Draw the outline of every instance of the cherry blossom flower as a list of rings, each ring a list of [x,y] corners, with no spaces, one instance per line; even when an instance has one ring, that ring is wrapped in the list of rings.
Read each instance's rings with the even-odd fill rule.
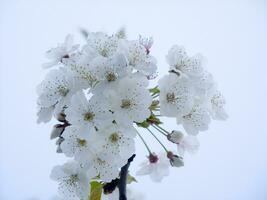
[[[208,129],[208,126],[211,120],[207,109],[206,106],[197,104],[195,105],[194,105],[190,112],[188,114],[181,116],[179,116],[175,119],[177,119],[177,124],[182,124],[187,133],[192,135],[196,135],[200,132],[198,131],[204,131]]]
[[[88,34],[87,43],[89,47],[90,47],[97,52],[100,56],[107,57],[111,56],[117,52],[118,46],[118,41],[119,41],[118,37],[114,36],[108,36],[107,34],[100,32],[91,32]]]
[[[167,158],[166,154],[161,154],[158,156],[155,154],[151,154],[146,161],[145,161],[141,164],[141,168],[138,170],[136,174],[140,176],[141,175],[149,175],[152,180],[156,182],[161,182],[164,177],[169,175],[169,168],[170,164],[168,159]]]
[[[64,139],[60,146],[63,153],[68,157],[75,157],[79,156],[80,152],[88,151],[87,150],[88,147],[89,149],[89,134],[82,134],[82,135],[86,137],[81,137],[81,132],[85,130],[79,130],[81,129],[80,127],[70,126],[65,129],[62,135],[62,136]]]
[[[192,57],[188,57],[183,46],[174,45],[169,51],[167,56],[166,57],[167,61],[170,66],[170,69],[176,70],[179,72],[185,73],[186,75],[193,76],[199,76],[199,74],[203,71],[203,67],[204,59],[202,55],[198,54]]]
[[[37,123],[42,123],[40,122],[46,123],[50,121],[53,115],[54,109],[56,107],[52,106],[48,107],[44,107],[38,106],[38,110],[37,115],[38,116]]]
[[[139,43],[145,47],[147,54],[151,53],[150,52],[151,46],[152,48],[153,42],[154,42],[152,37],[144,37],[140,35],[139,36]]]
[[[180,131],[179,131],[173,130],[169,136],[168,134],[168,139],[172,142],[177,144],[177,149],[179,157],[180,156],[184,156],[184,154],[187,150],[187,152],[192,154],[196,152],[197,151],[199,147],[199,143],[196,136],[190,135],[184,136],[184,134]]]
[[[192,87],[188,79],[184,77],[180,76],[179,77],[175,74],[170,74],[165,76],[159,80],[159,85],[160,93],[159,97],[161,108],[160,106],[160,111],[162,115],[170,117],[173,117],[181,115],[188,113],[191,109],[193,105],[194,101],[193,96],[194,95]]]
[[[99,57],[95,59],[91,62],[92,68],[92,72],[96,77],[98,82],[92,90],[93,93],[97,92],[95,91],[101,92],[106,89],[107,90],[111,88],[111,89],[115,89],[116,85],[117,82],[122,78],[130,74],[131,70],[132,70],[128,65],[126,57],[122,54],[117,54],[111,58],[107,58]]]
[[[37,88],[37,92],[39,96],[38,100],[38,104],[44,111],[44,108],[49,108],[48,110],[46,109],[46,111],[51,111],[52,108],[58,109],[59,113],[65,105],[66,107],[70,102],[70,100],[73,94],[77,92],[78,90],[83,88],[83,86],[81,82],[70,72],[64,68],[60,68],[58,69],[54,69],[49,72],[46,77],[44,81],[39,84]]]
[[[118,123],[127,124],[134,122],[141,122],[150,116],[150,112],[149,107],[152,102],[152,98],[149,93],[147,89],[143,87],[143,83],[140,83],[136,80],[138,79],[126,77],[120,81],[118,85],[116,90],[112,90],[108,91],[106,95],[112,110],[114,114],[115,119]]]
[[[127,159],[131,157],[135,152],[135,148],[134,137],[136,136],[136,132],[134,128],[129,126],[126,127],[117,125],[118,124],[112,124],[105,127],[104,127],[97,132],[99,133],[94,134],[91,139],[93,141],[92,148],[95,148],[95,151],[99,151],[106,152],[107,155],[111,157],[115,157],[119,156]]]
[[[109,111],[105,104],[101,102],[101,97],[97,96],[93,96],[89,101],[86,98],[84,93],[83,92],[79,92],[73,96],[71,102],[71,106],[70,106],[65,110],[67,120],[73,125],[79,126],[86,129],[83,134],[90,134],[90,132],[94,132],[95,131],[99,128],[108,124],[112,122],[111,115],[112,115]]]
[[[50,177],[54,180],[59,182],[59,188],[58,186],[59,195],[63,198],[67,199],[74,200],[78,198],[85,199],[87,196],[90,190],[89,178],[85,172],[83,168],[81,168],[79,164],[75,162],[68,162],[61,166],[55,166],[52,171]]]
[[[127,162],[125,158],[122,158],[118,155],[117,157],[113,157],[109,156],[107,152],[103,152],[96,151],[92,148],[88,148],[87,151],[81,152],[79,156],[76,159],[79,163],[87,169],[87,172],[90,177],[99,177],[99,179],[105,182],[109,182],[115,179],[119,176],[119,170],[122,166],[126,164]]]
[[[47,58],[51,60],[51,62],[43,64],[43,68],[49,68],[60,63],[60,61],[61,63],[63,58],[68,58],[72,52],[73,52],[78,49],[79,45],[73,45],[73,36],[71,35],[67,35],[63,44],[57,44],[59,45],[55,48],[52,48],[52,49],[46,52],[46,54]]]
[[[212,91],[211,91],[209,95],[210,101],[210,111],[213,119],[220,120],[225,120],[229,117],[228,116],[226,112],[224,107],[225,107],[226,102],[224,97],[221,92],[216,89]]]

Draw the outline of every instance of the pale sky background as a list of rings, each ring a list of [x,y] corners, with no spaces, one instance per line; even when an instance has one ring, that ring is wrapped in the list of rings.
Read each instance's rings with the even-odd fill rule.
[[[0,137],[0,200],[25,200],[32,197],[47,200],[56,193],[57,184],[49,179],[50,171],[54,165],[63,163],[65,159],[63,155],[56,154],[54,142],[49,140],[49,135],[53,123],[36,125],[36,97],[35,88],[47,72],[41,68],[41,64],[45,61],[44,52],[63,40],[68,33],[75,34],[77,41],[83,41],[78,31],[78,27],[83,27],[93,31],[103,30],[112,33],[122,26],[126,26],[129,38],[134,40],[139,34],[152,35],[155,42],[151,53],[157,57],[160,75],[166,73],[167,67],[165,56],[172,44],[184,45],[190,54],[200,52],[208,58],[208,70],[212,72],[227,100],[227,110],[230,117],[226,122],[213,121],[209,130],[200,134],[199,139],[201,144],[199,152],[195,155],[185,155],[185,167],[177,169],[172,169],[170,176],[164,179],[161,184],[154,183],[147,177],[137,177],[138,183],[132,186],[137,190],[145,194],[147,200],[171,199],[176,200],[267,200],[267,107],[267,5],[266,1],[255,0],[247,1],[148,1],[124,1],[54,0],[36,1],[24,0],[18,1],[6,0],[0,0]],[[147,153],[138,139],[137,144],[137,157],[131,168],[132,174]],[[148,138],[154,151],[159,152],[160,148],[152,138]],[[180,128],[169,122],[166,126],[169,130]]]

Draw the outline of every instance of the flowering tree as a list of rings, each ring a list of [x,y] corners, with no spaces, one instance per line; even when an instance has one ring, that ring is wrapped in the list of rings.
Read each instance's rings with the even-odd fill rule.
[[[87,42],[81,47],[73,44],[73,37],[68,35],[64,42],[46,53],[51,62],[43,64],[44,68],[52,68],[45,78],[38,87],[38,122],[49,122],[53,116],[61,123],[55,125],[51,135],[51,139],[57,138],[57,153],[63,153],[72,160],[60,166],[55,166],[52,171],[51,178],[59,183],[59,194],[64,199],[99,200],[107,194],[111,199],[114,193],[119,195],[113,199],[127,200],[126,184],[136,179],[128,174],[128,169],[135,156],[135,137],[140,138],[148,152],[146,161],[142,164],[136,175],[149,175],[151,179],[158,182],[169,173],[169,167],[180,167],[184,165],[183,160],[184,152],[194,153],[199,145],[196,136],[199,132],[207,130],[211,119],[224,120],[228,117],[224,109],[225,101],[222,95],[218,90],[211,74],[205,70],[203,57],[198,54],[190,57],[182,46],[174,45],[169,51],[166,57],[169,66],[169,73],[160,78],[156,86],[150,87],[149,81],[157,77],[157,65],[156,60],[150,53],[153,42],[152,38],[144,38],[140,36],[138,40],[126,40],[125,31],[121,30],[111,36],[101,32],[93,32],[87,33]],[[142,136],[141,128],[146,131],[163,147],[164,153],[153,153]],[[177,130],[170,131],[163,128],[162,116],[176,118],[177,123],[182,125],[187,135]],[[157,136],[161,134],[170,142],[177,146],[177,151],[170,151]]]

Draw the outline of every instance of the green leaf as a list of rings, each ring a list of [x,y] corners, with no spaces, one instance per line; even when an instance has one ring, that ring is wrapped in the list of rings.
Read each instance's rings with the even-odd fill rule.
[[[158,125],[162,123],[159,118],[157,118],[154,114],[150,114],[152,115],[146,120],[149,124],[157,124]]]
[[[136,182],[138,181],[134,178],[136,177],[134,177],[129,174],[128,173],[127,180],[127,184],[130,184],[134,182]]]
[[[88,199],[89,200],[101,200],[102,191],[103,185],[101,183],[96,181],[93,181],[89,184],[91,184],[91,188],[90,195]]]
[[[157,100],[153,100],[152,103],[149,108],[151,110],[157,110],[155,109],[159,108],[159,101]]]
[[[150,93],[152,93],[152,95],[154,95],[160,92],[159,88],[157,87],[149,89]]]
[[[146,121],[144,121],[140,123],[136,123],[139,127],[148,128],[150,124],[145,120]]]

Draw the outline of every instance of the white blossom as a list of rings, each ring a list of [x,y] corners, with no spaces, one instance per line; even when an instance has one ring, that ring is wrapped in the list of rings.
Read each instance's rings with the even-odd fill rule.
[[[189,57],[186,53],[184,47],[176,45],[174,45],[169,51],[167,56],[166,57],[168,64],[170,65],[170,69],[176,70],[179,72],[185,73],[186,75],[193,76],[199,76],[199,75],[203,70],[203,65],[204,59],[202,55],[198,54],[192,57]]]
[[[136,174],[140,176],[141,175],[149,175],[152,180],[156,182],[161,182],[164,177],[169,175],[169,170],[170,164],[166,154],[161,154],[158,156],[154,154],[151,154],[148,158],[147,160],[142,163],[141,162],[140,168],[137,172]]]
[[[225,120],[229,117],[228,116],[226,112],[224,107],[225,107],[226,102],[224,97],[221,92],[216,89],[212,91],[211,91],[209,95],[210,109],[211,114],[213,118],[213,119],[218,120]]]
[[[121,43],[121,47],[123,44],[125,49],[125,54],[126,54],[130,65],[134,67],[139,64],[145,62],[145,61],[147,57],[147,53],[145,48],[139,41],[135,40],[136,41],[130,41],[126,43],[122,44]]]
[[[64,106],[67,106],[70,102],[70,100],[73,94],[83,87],[82,83],[70,72],[64,68],[60,68],[58,69],[54,69],[49,72],[46,77],[44,81],[43,81],[39,84],[37,88],[37,92],[39,96],[38,101],[38,105],[42,108],[48,108],[52,109],[52,107],[55,107],[60,112]]]
[[[107,99],[111,107],[111,109],[114,113],[115,119],[118,123],[127,124],[134,122],[142,122],[151,115],[149,108],[152,102],[152,98],[150,95],[148,90],[143,86],[144,82],[138,82],[140,80],[133,78],[126,77],[120,81],[116,89],[117,90],[111,90],[106,93]]]
[[[71,126],[66,128],[65,129],[62,135],[62,136],[64,139],[60,146],[63,153],[68,157],[75,157],[79,156],[80,153],[83,152],[87,151],[87,148],[89,148],[89,140],[90,134],[83,133],[81,134],[82,131],[87,131],[76,126]]]
[[[154,41],[153,42],[153,38],[151,37],[144,37],[140,35],[139,36],[139,43],[145,47],[147,54],[149,53]]]
[[[169,75],[165,75],[164,77],[160,79],[158,83],[159,83],[160,94],[159,98],[160,102],[160,111],[162,115],[170,117],[180,116],[189,112],[193,106],[194,100],[193,96],[194,94],[192,87],[189,81],[186,77],[180,76],[175,75],[177,74],[170,73]]]
[[[155,74],[157,71],[157,61],[153,56],[147,55],[147,57],[144,61],[139,63],[140,64],[135,65],[135,69],[140,72],[147,76],[151,76]]]
[[[63,198],[67,200],[75,200],[78,198],[77,197],[81,199],[86,199],[87,196],[90,190],[90,180],[88,176],[78,163],[74,162],[68,162],[61,166],[55,166],[52,171],[50,177],[54,180],[59,182],[59,188],[58,186],[59,195]]]
[[[195,88],[195,91],[200,98],[204,96],[205,99],[209,92],[210,91],[216,86],[216,83],[214,82],[212,74],[204,70],[204,71],[201,72],[198,77],[192,80]]]
[[[67,59],[63,59],[63,62],[66,67],[75,74],[84,85],[85,87],[83,88],[90,88],[94,86],[97,82],[97,79],[94,73],[92,72],[93,68],[91,65],[92,60],[96,58],[97,56],[96,52],[94,55],[88,53],[89,50],[84,51],[71,55],[70,58]]]
[[[208,126],[211,120],[206,106],[205,105],[197,104],[195,105],[194,105],[190,112],[188,114],[181,116],[179,116],[175,119],[177,119],[177,124],[182,124],[187,133],[192,135],[196,135],[200,132],[198,131],[204,131],[208,129]]]
[[[115,179],[119,176],[119,169],[127,163],[126,159],[121,158],[120,156],[114,157],[111,156],[106,153],[108,152],[103,152],[95,151],[95,149],[89,148],[88,147],[87,151],[81,152],[79,155],[76,159],[79,163],[87,169],[87,172],[90,177],[96,177],[98,176],[101,180],[105,182],[109,182]]]
[[[116,124],[112,123],[112,124],[102,128],[96,134],[95,133],[91,139],[93,142],[92,146],[95,148],[95,151],[99,151],[106,152],[107,155],[111,157],[115,157],[120,156],[121,158],[125,158],[127,161],[135,152],[135,148],[134,137],[136,136],[136,132],[134,128],[130,126],[120,126]]]
[[[100,56],[107,57],[111,56],[117,52],[118,50],[118,41],[119,41],[118,37],[114,36],[108,36],[107,34],[100,32],[90,32],[88,35],[87,41],[88,47],[89,47],[96,51]]]
[[[103,98],[99,95],[99,96],[96,95],[92,96],[88,101],[83,92],[79,92],[73,96],[71,100],[71,105],[65,110],[67,120],[73,125],[79,126],[86,129],[87,130],[83,133],[86,134],[90,134],[90,133],[95,131],[99,128],[108,124],[112,122],[111,115],[112,115],[108,109],[103,102]]]
[[[48,107],[44,107],[38,106],[38,110],[37,115],[38,116],[37,123],[42,123],[40,122],[46,123],[50,121],[53,115],[54,109],[56,107],[52,106]]]
[[[184,152],[187,152],[191,154],[196,153],[199,147],[199,143],[196,136],[188,135],[189,136],[184,136],[181,141],[177,144],[177,150],[179,155],[182,156],[184,155]]]
[[[110,58],[100,57],[99,57],[95,59],[91,62],[92,68],[92,72],[95,76],[98,82],[92,90],[93,93],[97,92],[95,91],[102,92],[106,89],[106,90],[111,89],[115,89],[116,85],[117,82],[122,78],[130,74],[131,70],[131,69],[128,65],[126,57],[122,54],[117,54]]]
[[[192,154],[196,152],[197,151],[199,147],[199,143],[196,136],[190,135],[185,136],[182,132],[174,130],[169,136],[169,140],[177,144],[178,155],[180,156],[184,156],[184,153],[187,152]]]
[[[44,68],[49,68],[60,63],[60,61],[61,63],[63,58],[68,58],[72,52],[73,52],[78,49],[79,45],[73,45],[73,36],[71,35],[67,35],[63,44],[58,44],[58,46],[54,48],[53,48],[46,52],[46,57],[51,60],[49,63],[42,64]]]

